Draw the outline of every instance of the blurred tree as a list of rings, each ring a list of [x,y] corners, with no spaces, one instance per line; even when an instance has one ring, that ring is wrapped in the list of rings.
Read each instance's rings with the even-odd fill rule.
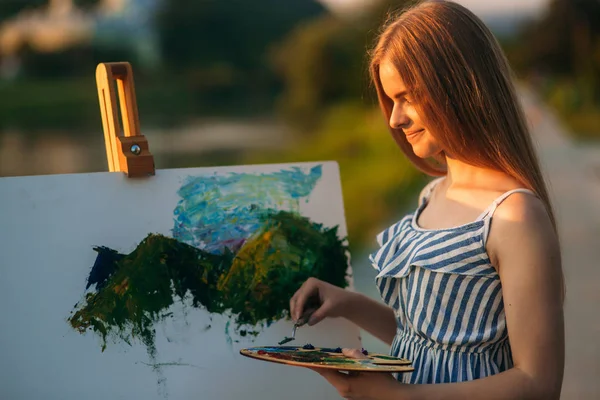
[[[4,20],[12,17],[22,11],[28,9],[40,8],[48,4],[50,0],[0,0],[0,23]],[[82,8],[90,8],[99,4],[102,0],[73,0],[73,4]]]
[[[87,9],[92,8],[98,5],[103,1],[101,0],[73,0],[74,5],[78,7],[83,9]]]
[[[0,0],[0,23],[4,20],[12,17],[17,14],[21,11],[26,9],[37,8],[43,5],[48,3],[48,0]]]
[[[326,16],[302,25],[283,41],[273,53],[272,62],[285,84],[283,94],[280,100],[280,108],[286,119],[294,125],[307,130],[313,128],[324,111],[324,106],[346,98],[358,98],[361,93],[361,85],[365,80],[362,75],[364,46],[360,45],[361,31],[346,25],[345,22],[331,16]]]
[[[94,76],[96,67],[98,63],[108,60],[127,60],[135,65],[136,61],[135,56],[132,52],[125,49],[113,48],[101,48],[90,43],[83,43],[81,44],[50,53],[45,53],[39,52],[26,45],[20,50],[19,55],[22,64],[23,74],[28,77],[43,78],[69,78],[82,76],[87,77]]]
[[[158,31],[162,56],[168,69],[188,76],[188,84],[203,90],[230,88],[231,96],[239,96],[249,91],[256,94],[268,90],[273,90],[273,75],[266,60],[266,56],[271,45],[289,32],[299,22],[323,14],[326,10],[317,0],[232,0],[228,1],[210,0],[170,0],[163,1],[156,14],[156,24]]]
[[[55,51],[49,52],[41,51],[32,47],[31,42],[25,41],[21,48],[17,50],[16,55],[19,59],[20,73],[27,77],[44,78],[69,77],[73,76],[93,74],[97,63],[116,55],[125,59],[131,60],[130,53],[116,49],[101,49],[96,47],[91,43],[84,42],[68,45]],[[9,18],[16,16],[20,12],[34,10],[39,13],[37,17],[44,18],[45,8],[51,4],[53,0],[9,0],[0,2],[0,20],[4,14]],[[102,0],[72,0],[73,5],[81,9],[91,9],[100,4]]]
[[[528,26],[523,33],[524,39],[522,50],[528,55],[528,63],[531,67],[551,73],[562,74],[592,73],[592,64],[600,65],[594,58],[600,38],[600,0],[552,0],[544,16],[538,21]]]
[[[534,79],[530,81],[576,135],[584,137],[591,137],[600,135],[597,121],[600,121],[600,0],[552,0],[544,14],[524,27],[518,38],[509,45],[506,50],[512,65],[520,74]]]
[[[380,26],[390,13],[409,4],[410,0],[383,0],[372,3],[361,15],[349,17],[324,16],[300,25],[275,48],[272,55],[272,61],[278,74],[283,78],[284,89],[279,102],[283,115],[295,126],[305,131],[312,130],[326,112],[328,107],[342,99],[361,100],[365,96],[369,96],[368,68],[366,55],[371,46]]]

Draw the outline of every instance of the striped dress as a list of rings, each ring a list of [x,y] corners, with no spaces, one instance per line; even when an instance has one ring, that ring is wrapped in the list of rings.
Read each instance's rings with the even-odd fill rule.
[[[405,383],[439,383],[468,381],[492,375],[511,368],[513,364],[506,323],[500,279],[487,254],[485,246],[492,216],[496,208],[506,197],[516,192],[534,193],[526,189],[517,189],[506,193],[498,198],[473,222],[447,229],[421,229],[417,223],[420,214],[426,206],[434,186],[442,179],[436,179],[427,186],[418,209],[376,236],[380,248],[368,257],[378,271],[376,283],[385,303],[394,309],[397,321],[397,332],[391,347],[391,355],[411,359],[415,372],[398,375],[398,379]]]

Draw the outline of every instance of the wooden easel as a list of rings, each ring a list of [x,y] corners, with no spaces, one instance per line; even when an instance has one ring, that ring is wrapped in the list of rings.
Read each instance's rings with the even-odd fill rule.
[[[139,118],[132,69],[128,62],[118,62],[116,63],[100,63],[96,70],[96,78],[106,149],[109,171],[113,172],[118,171],[124,172],[128,177],[138,177],[155,175],[155,168],[153,156],[150,152],[147,140],[140,132]],[[121,134],[121,127],[118,117],[117,95],[114,83],[116,79],[120,104],[121,117],[123,122],[123,134]]]

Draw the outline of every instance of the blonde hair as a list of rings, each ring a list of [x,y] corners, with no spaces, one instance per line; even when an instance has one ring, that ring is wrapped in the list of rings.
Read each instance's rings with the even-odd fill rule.
[[[380,107],[389,122],[394,102],[384,94],[379,75],[380,64],[385,58],[393,63],[413,98],[418,113],[447,154],[468,164],[505,172],[536,193],[545,205],[556,232],[556,222],[546,186],[532,142],[524,114],[516,93],[511,68],[498,42],[482,21],[465,7],[450,1],[437,0],[420,2],[410,7],[386,24],[371,54],[370,73],[377,93]],[[429,175],[442,176],[446,174],[446,166],[416,156],[401,129],[390,128],[393,138],[416,167]]]

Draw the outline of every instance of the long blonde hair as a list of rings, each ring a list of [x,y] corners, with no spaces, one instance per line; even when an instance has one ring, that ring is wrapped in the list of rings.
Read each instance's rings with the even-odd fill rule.
[[[554,213],[523,111],[517,96],[511,68],[496,38],[480,19],[463,6],[449,1],[438,0],[419,2],[404,11],[385,25],[371,54],[370,72],[382,111],[389,122],[394,102],[385,95],[379,76],[379,65],[385,58],[393,63],[414,100],[416,109],[430,131],[451,156],[468,164],[505,172],[536,193],[545,205],[555,230],[557,230]],[[393,138],[416,167],[429,175],[442,176],[446,174],[446,166],[416,156],[401,129],[390,128]]]

